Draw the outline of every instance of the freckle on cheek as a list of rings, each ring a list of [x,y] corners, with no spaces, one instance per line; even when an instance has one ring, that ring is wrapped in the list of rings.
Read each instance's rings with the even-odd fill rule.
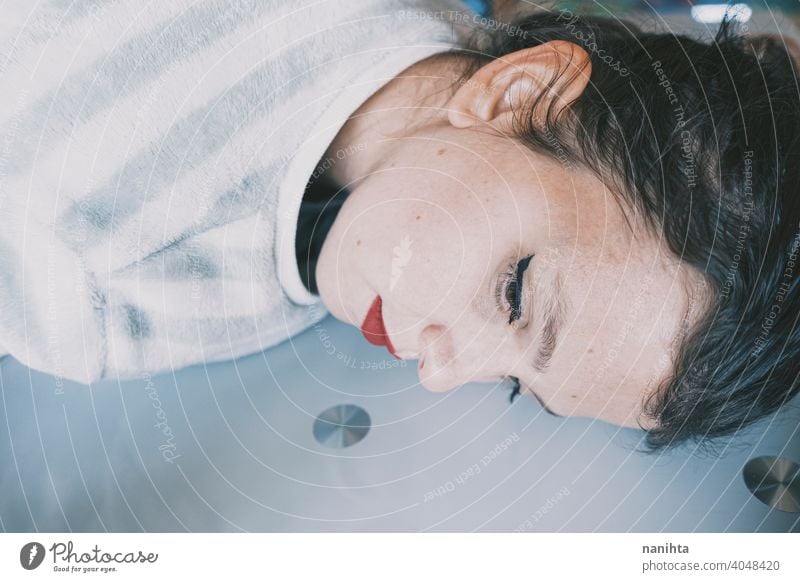
[[[356,245],[357,246],[361,246],[361,240],[357,240]]]
[[[416,218],[414,219],[419,220],[421,219],[421,216],[420,215],[416,215]]]

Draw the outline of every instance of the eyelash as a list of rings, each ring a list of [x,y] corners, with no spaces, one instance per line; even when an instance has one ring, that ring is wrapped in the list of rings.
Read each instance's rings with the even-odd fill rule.
[[[521,395],[521,387],[520,382],[518,378],[513,376],[507,376],[506,379],[511,382],[510,390],[511,390],[509,401],[512,405],[515,397]]]
[[[510,264],[507,271],[501,276],[495,289],[495,297],[498,305],[504,306],[508,304],[508,308],[503,310],[510,312],[508,322],[509,326],[521,316],[521,286],[523,279],[524,273],[530,261],[535,256],[532,254],[517,262],[516,265]],[[513,288],[513,299],[508,298],[509,290]]]

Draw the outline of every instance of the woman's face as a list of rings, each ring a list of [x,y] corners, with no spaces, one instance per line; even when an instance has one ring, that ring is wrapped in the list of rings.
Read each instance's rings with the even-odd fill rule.
[[[609,191],[589,173],[524,149],[513,140],[471,130],[449,128],[399,143],[390,169],[369,176],[352,192],[341,209],[320,253],[317,275],[321,299],[335,317],[359,327],[377,294],[381,297],[384,326],[398,357],[417,358],[421,384],[434,391],[445,391],[471,381],[494,381],[513,375],[553,413],[565,416],[588,416],[627,426],[637,426],[642,398],[671,372],[672,344],[688,306],[686,268],[654,236],[634,224],[633,233]],[[508,287],[508,274],[517,271],[519,261],[531,256],[519,287],[519,318],[509,325],[510,309],[516,309],[514,286]],[[550,310],[554,313],[557,330],[545,319]],[[553,352],[545,367],[540,352]]]
[[[399,358],[417,359],[420,382],[430,390],[445,391],[471,381],[495,382],[512,375],[551,412],[558,415],[593,417],[626,426],[650,428],[652,424],[640,415],[643,398],[671,374],[674,353],[690,303],[689,290],[702,281],[629,213],[627,217],[603,183],[588,171],[528,149],[501,133],[442,123],[394,140],[380,170],[364,176],[348,196],[324,242],[316,272],[321,300],[335,317],[360,328],[377,295],[381,297],[384,327]]]

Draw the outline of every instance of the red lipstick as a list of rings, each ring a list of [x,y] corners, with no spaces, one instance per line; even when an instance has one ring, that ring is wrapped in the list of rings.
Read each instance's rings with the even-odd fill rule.
[[[362,333],[368,342],[374,345],[381,346],[385,346],[388,350],[395,358],[400,359],[395,353],[390,338],[386,332],[382,315],[382,301],[379,295],[374,299],[361,326]]]

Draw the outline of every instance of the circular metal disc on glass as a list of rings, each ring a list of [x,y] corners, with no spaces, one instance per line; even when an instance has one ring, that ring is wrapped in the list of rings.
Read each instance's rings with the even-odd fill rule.
[[[800,512],[800,465],[785,458],[770,456],[763,456],[749,460],[742,471],[745,483],[754,496],[769,506],[785,512]]]
[[[354,445],[363,439],[369,431],[371,424],[370,417],[364,409],[354,405],[346,404],[340,404],[327,409],[318,416],[314,423],[313,432],[315,439],[322,445],[334,448],[343,448]]]

